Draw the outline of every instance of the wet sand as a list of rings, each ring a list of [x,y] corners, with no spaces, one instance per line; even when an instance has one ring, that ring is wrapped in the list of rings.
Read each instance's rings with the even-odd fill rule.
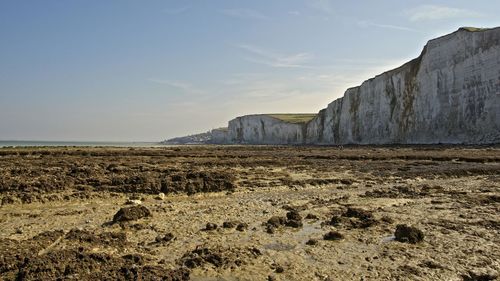
[[[2,148],[0,154],[0,277],[6,280],[91,280],[433,280],[496,280],[500,271],[500,147],[423,146],[419,147],[345,147],[217,146],[184,146],[156,148]],[[412,226],[422,234],[395,238],[397,225]]]

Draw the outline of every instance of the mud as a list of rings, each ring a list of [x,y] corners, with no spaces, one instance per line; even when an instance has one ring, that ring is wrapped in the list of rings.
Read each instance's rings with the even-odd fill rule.
[[[84,251],[68,249],[51,252],[46,254],[42,257],[38,256],[27,258],[19,265],[19,271],[16,277],[19,280],[46,280],[69,279],[92,280],[90,279],[103,280],[150,280],[154,279],[169,280],[189,280],[189,273],[186,269],[168,270],[158,266],[150,266],[144,265],[141,256],[127,255],[120,257],[114,257],[108,254],[102,253],[87,253]]]
[[[28,240],[16,240],[2,239],[0,243],[2,250],[0,262],[0,272],[4,280],[65,280],[69,279],[86,280],[96,279],[101,280],[147,280],[155,279],[170,280],[189,280],[189,271],[184,269],[168,270],[158,266],[144,265],[144,258],[140,255],[132,254],[117,256],[101,251],[96,251],[94,247],[112,248],[117,247],[122,249],[127,246],[125,233],[103,233],[95,235],[87,231],[73,229],[66,234],[62,231],[44,232]]]
[[[496,280],[500,271],[500,149],[496,147],[425,146],[421,147],[343,147],[219,146],[184,146],[157,148],[2,148],[0,154],[0,280],[348,280]]]
[[[261,255],[260,249],[252,248],[245,249],[233,248],[227,248],[219,247],[215,248],[197,247],[195,249],[186,253],[180,259],[178,263],[182,266],[189,268],[195,268],[200,267],[206,264],[210,264],[217,268],[223,267],[227,268],[230,267],[232,268],[241,266],[245,264],[247,260],[255,258]]]

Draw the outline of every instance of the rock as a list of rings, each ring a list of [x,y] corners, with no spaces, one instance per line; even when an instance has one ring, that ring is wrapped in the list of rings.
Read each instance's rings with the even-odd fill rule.
[[[279,265],[275,268],[275,272],[278,273],[283,273],[284,272],[284,268],[281,266]]]
[[[303,225],[302,221],[298,220],[287,220],[285,224],[286,226],[295,228],[299,228],[303,226]]]
[[[312,220],[317,220],[319,219],[317,215],[309,213],[309,214],[306,215],[305,219]]]
[[[1,205],[4,205],[17,203],[21,203],[23,201],[18,198],[18,197],[10,195],[6,195],[2,198],[0,206]]]
[[[426,267],[432,269],[444,269],[444,266],[436,262],[431,260],[426,260],[428,261],[424,261],[418,265],[421,267]]]
[[[333,241],[344,239],[344,237],[341,233],[334,231],[330,231],[323,236],[324,240],[328,240]]]
[[[132,194],[129,198],[131,200],[141,200],[143,199],[141,194],[135,193],[136,194]]]
[[[150,217],[152,215],[148,208],[144,206],[140,205],[136,205],[134,206],[121,208],[114,216],[113,219],[113,223],[131,221],[146,217]]]
[[[295,228],[299,228],[303,226],[302,219],[302,217],[297,210],[291,210],[286,214],[287,220],[284,225]]]
[[[309,239],[306,243],[306,245],[312,245],[310,246],[315,245],[319,244],[318,243],[318,240],[316,239]]]
[[[134,223],[129,226],[131,230],[132,229],[133,229],[137,231],[145,229],[148,229],[149,228],[148,225],[147,225],[143,223]]]
[[[270,224],[268,224],[266,228],[266,232],[270,234],[274,234],[275,233],[275,229],[276,227]]]
[[[369,219],[373,217],[372,213],[368,211],[361,209],[355,208],[351,208],[351,207],[346,210],[346,211],[343,215],[343,216],[348,217],[354,217],[360,219]]]
[[[382,221],[388,224],[392,224],[394,221],[391,217],[387,216],[383,216],[381,219]]]
[[[164,200],[165,198],[165,194],[163,193],[159,193],[155,198],[155,199],[160,200]]]
[[[237,221],[227,221],[222,224],[223,229],[224,228],[228,228],[226,229],[235,228],[236,226],[236,230],[241,231],[243,231],[248,228],[248,224],[239,222]]]
[[[463,274],[462,277],[464,281],[488,281],[497,280],[498,276],[498,274],[493,272],[481,272],[469,271],[468,274]]]
[[[372,212],[366,210],[355,208],[348,208],[347,210],[342,216],[351,218],[355,218],[350,220],[351,226],[355,228],[366,228],[374,225],[377,224],[377,220],[373,216]]]
[[[286,223],[286,219],[284,217],[274,216],[267,221],[267,225],[271,225],[275,227],[278,227],[285,224]]]
[[[205,229],[203,229],[207,231],[216,230],[218,227],[218,225],[214,223],[207,223]]]
[[[243,231],[247,229],[248,228],[248,224],[246,223],[239,223],[236,228],[236,230],[241,231]]]
[[[347,185],[351,185],[355,182],[351,179],[341,179],[340,182],[342,184]]]
[[[284,217],[274,216],[269,219],[266,224],[267,225],[268,233],[272,233],[268,231],[274,231],[274,229],[279,227],[280,226],[285,225],[290,227],[297,228],[302,227],[302,220],[301,222],[302,217],[300,215],[297,211],[291,211],[287,213],[287,218]],[[268,226],[272,226],[273,228],[272,230],[269,229],[272,229]]]
[[[329,224],[333,226],[337,226],[340,225],[341,221],[342,223],[342,218],[339,216],[333,216],[330,221]]]
[[[225,228],[234,228],[237,224],[237,222],[231,221],[227,221],[223,223],[222,227]]]
[[[192,251],[187,253],[182,257],[182,261],[183,265],[189,268],[196,268],[201,266],[205,263],[209,263],[217,267],[222,267],[226,263],[227,263],[226,259],[221,251],[216,249],[202,248],[197,248]]]
[[[395,233],[395,240],[400,242],[411,243],[415,244],[416,243],[423,241],[424,237],[424,235],[422,231],[417,228],[403,224],[399,224],[396,228]]]
[[[137,199],[129,199],[124,203],[127,205],[141,205],[142,203],[142,201]]]
[[[164,235],[159,235],[155,238],[155,242],[160,243],[164,242],[168,242],[172,240],[173,238],[174,240],[174,237],[172,233],[168,233]]]
[[[293,210],[289,212],[287,212],[286,216],[288,220],[292,220],[301,221],[302,219],[302,218],[298,211]]]
[[[182,192],[191,195],[197,193],[230,191],[236,188],[234,175],[231,173],[223,171],[205,171],[189,170],[187,171],[171,173],[162,180],[161,185],[161,191],[164,193],[175,193]]]

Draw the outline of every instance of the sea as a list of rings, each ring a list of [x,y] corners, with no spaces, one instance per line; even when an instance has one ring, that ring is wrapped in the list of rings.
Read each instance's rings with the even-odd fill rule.
[[[48,147],[46,146],[55,147],[159,147],[166,146],[156,142],[115,142],[93,141],[20,141],[0,140],[0,148],[3,147]]]

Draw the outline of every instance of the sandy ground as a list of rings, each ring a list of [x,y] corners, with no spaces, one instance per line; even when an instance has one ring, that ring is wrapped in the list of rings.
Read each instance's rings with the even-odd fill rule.
[[[496,147],[352,147],[341,149],[333,147],[251,147],[186,146],[144,149],[110,148],[0,148],[0,277],[6,280],[163,280],[495,280],[500,272],[500,150]],[[396,241],[394,232],[399,224],[413,226],[423,234],[423,240],[415,243]],[[324,236],[330,232],[336,233],[340,239],[326,240]],[[121,216],[115,215],[122,208],[128,208]]]

